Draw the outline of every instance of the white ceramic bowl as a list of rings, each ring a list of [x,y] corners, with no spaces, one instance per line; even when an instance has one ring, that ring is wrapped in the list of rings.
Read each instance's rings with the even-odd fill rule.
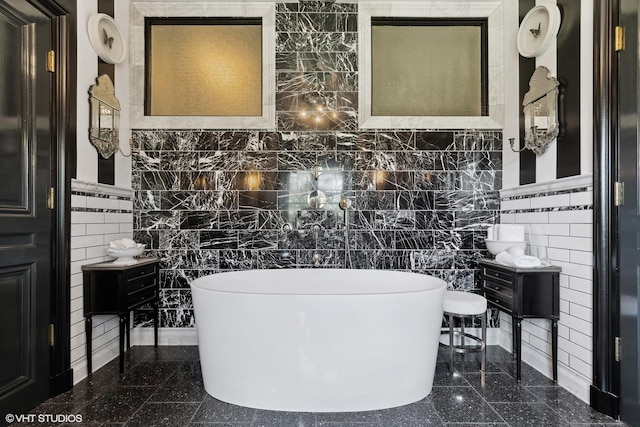
[[[501,252],[506,251],[510,248],[513,247],[521,248],[523,251],[526,247],[527,243],[526,241],[507,241],[493,240],[485,239],[486,246],[488,251],[494,256]]]
[[[133,258],[142,254],[145,248],[145,244],[138,243],[136,247],[121,249],[109,248],[106,254],[117,259],[112,264],[119,265],[123,265],[134,264],[139,262]]]

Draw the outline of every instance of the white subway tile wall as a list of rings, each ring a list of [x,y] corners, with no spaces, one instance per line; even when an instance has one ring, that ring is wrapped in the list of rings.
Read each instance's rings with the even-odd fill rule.
[[[550,263],[563,267],[560,276],[560,317],[558,335],[558,359],[559,383],[584,400],[588,400],[589,388],[592,376],[593,244],[592,238],[593,214],[593,184],[583,177],[577,177],[574,188],[569,181],[564,180],[560,189],[554,189],[552,185],[541,191],[539,183],[536,187],[524,186],[501,193],[501,223],[530,224],[532,232],[531,240],[536,245],[545,247]],[[535,361],[532,365],[547,375],[551,374],[551,342],[550,321],[533,319],[524,321],[522,327],[522,360]],[[505,347],[510,347],[512,342],[511,318],[502,312],[500,316],[501,341]]]
[[[83,305],[83,280],[81,266],[110,259],[107,255],[107,248],[110,241],[125,238],[131,238],[133,227],[132,200],[132,190],[115,188],[111,186],[73,180],[71,191],[71,288],[70,292],[71,304],[71,366],[74,371],[74,384],[87,376],[85,325]],[[94,371],[114,358],[119,352],[118,332],[120,319],[112,315],[93,316],[93,337],[92,347]]]

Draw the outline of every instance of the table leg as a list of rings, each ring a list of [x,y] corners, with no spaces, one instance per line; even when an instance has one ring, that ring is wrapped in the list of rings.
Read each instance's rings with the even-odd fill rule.
[[[119,340],[120,354],[119,358],[120,370],[120,374],[124,374],[124,357],[125,335],[126,315],[120,315],[120,329]]]
[[[454,320],[453,315],[449,314],[449,341],[450,363],[450,372],[454,372]]]
[[[153,303],[154,321],[154,347],[157,351],[158,345],[158,334],[159,314],[159,310],[158,303],[157,301]]]
[[[516,348],[516,319],[513,315],[512,318],[512,359],[513,359],[517,357]]]
[[[554,384],[557,384],[558,377],[557,372],[557,366],[558,344],[558,322],[555,318],[552,322],[552,354],[553,372],[553,376]]]
[[[88,375],[92,375],[92,317],[88,315],[85,319],[85,329],[86,345],[86,349],[87,367]]]
[[[126,326],[126,349],[129,350],[130,348],[130,313],[127,313],[125,320]]]
[[[481,330],[482,342],[481,347],[482,345],[481,352],[481,387],[485,387],[486,358],[486,343],[487,341],[486,334],[487,312],[482,314],[481,323]]]
[[[516,355],[516,378],[519,383],[521,379],[521,319],[517,319],[516,322],[515,334],[514,341],[515,339]]]
[[[464,337],[465,331],[465,324],[464,326],[465,321],[465,317],[461,317],[461,345],[463,349],[465,345],[465,335]],[[465,352],[461,353],[461,356],[464,360],[465,353],[463,353]]]

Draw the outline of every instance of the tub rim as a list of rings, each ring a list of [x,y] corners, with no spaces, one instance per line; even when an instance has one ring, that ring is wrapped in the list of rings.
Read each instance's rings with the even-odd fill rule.
[[[310,268],[294,268],[290,269],[258,269],[230,271],[209,274],[192,280],[190,284],[191,290],[214,293],[257,295],[265,296],[274,295],[309,296],[364,296],[406,294],[432,291],[447,287],[447,282],[443,279],[427,274],[409,271],[404,271],[373,269],[366,269],[322,268],[318,269]],[[380,289],[380,284],[372,285],[369,281],[345,284],[341,283],[321,283],[321,288],[310,288],[306,290],[300,287],[300,283],[277,283],[275,289],[272,282],[269,287],[263,284],[249,283],[235,283],[230,286],[228,282],[223,286],[213,284],[212,278],[216,277],[226,279],[233,276],[244,276],[250,275],[264,279],[263,274],[274,276],[282,274],[291,276],[297,274],[324,275],[336,275],[345,272],[349,272],[376,277],[394,275],[407,278],[411,277],[415,279],[412,283],[394,284],[385,283],[384,287]],[[312,283],[313,286],[320,283]],[[291,288],[297,286],[296,290]],[[235,277],[234,281],[240,278]],[[272,276],[267,278],[272,280]]]

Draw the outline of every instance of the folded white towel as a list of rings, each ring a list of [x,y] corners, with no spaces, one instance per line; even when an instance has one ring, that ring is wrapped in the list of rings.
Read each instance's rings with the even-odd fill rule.
[[[137,247],[138,245],[134,240],[126,238],[124,238],[119,240],[113,241],[111,241],[109,246],[113,249],[124,249]]]
[[[502,265],[509,266],[514,266],[514,262],[516,258],[510,254],[506,251],[505,251],[498,253],[495,258],[496,262]]]
[[[499,228],[499,233],[498,240],[503,241],[507,241],[520,242],[524,241],[525,229],[523,225],[511,224],[501,224]]]
[[[524,249],[521,247],[516,246],[512,246],[507,249],[507,252],[511,255],[515,257],[523,256],[525,253]]]
[[[514,261],[514,265],[517,267],[524,268],[537,267],[541,265],[541,262],[539,258],[532,256],[528,256],[524,255],[522,256],[516,257]]]

